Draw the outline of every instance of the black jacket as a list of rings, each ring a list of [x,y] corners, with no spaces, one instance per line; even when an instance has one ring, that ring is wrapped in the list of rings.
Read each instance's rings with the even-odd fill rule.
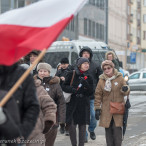
[[[26,139],[29,135],[33,129],[35,125],[39,112],[39,106],[38,101],[36,95],[36,91],[33,78],[30,74],[25,80],[19,87],[13,95],[15,99],[19,109],[19,111],[21,123],[19,126],[19,128],[23,137]],[[6,90],[10,90],[16,82],[21,76],[25,71],[25,69],[24,68],[19,66],[16,63],[15,65],[8,67],[4,66],[0,67],[0,89]]]
[[[73,71],[68,72],[65,82],[64,81],[62,88],[63,86],[63,91],[67,92],[68,93],[73,93],[71,97],[71,99],[69,103],[67,103],[66,119],[66,123],[71,124],[72,120],[74,121],[74,124],[79,124],[83,125],[90,124],[90,95],[94,94],[93,93],[93,81],[91,76],[86,72],[82,74],[80,72],[78,68],[75,69],[75,74],[74,79],[72,85],[73,86],[70,86],[71,78],[72,80]],[[86,81],[85,79],[85,83],[83,82],[82,86],[75,94],[73,90],[78,88],[78,85],[82,82],[80,81],[83,80],[84,75],[88,77]]]

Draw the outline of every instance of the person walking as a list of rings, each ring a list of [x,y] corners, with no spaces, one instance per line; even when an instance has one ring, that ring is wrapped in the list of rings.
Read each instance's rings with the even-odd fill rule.
[[[68,72],[72,70],[72,66],[68,64],[70,63],[69,62],[68,58],[62,58],[60,62],[61,69],[57,70],[56,77],[57,75],[60,79],[60,85],[62,89],[62,86],[65,80],[65,78]],[[66,136],[69,136],[68,125],[65,124],[65,123],[61,123],[63,124],[60,124],[60,133],[63,134],[65,133]]]
[[[78,146],[84,146],[84,143],[86,131],[86,124],[90,125],[90,95],[94,94],[93,93],[93,82],[92,78],[88,72],[89,68],[89,60],[86,58],[81,57],[77,62],[77,66],[75,69],[75,74],[73,80],[72,86],[70,86],[71,81],[73,74],[74,71],[71,71],[67,74],[65,82],[64,82],[62,87],[63,91],[68,93],[72,93],[71,98],[69,103],[67,103],[66,120],[66,122],[69,126],[69,130],[70,138],[72,146],[77,146],[76,130],[76,126],[78,125],[79,131],[79,142]]]
[[[45,134],[49,133],[49,132],[52,127],[56,122],[56,114],[57,108],[56,104],[55,104],[53,99],[49,96],[47,92],[41,84],[41,80],[38,79],[37,76],[34,76],[35,86],[36,86],[38,98],[40,106],[40,113],[35,127],[28,139],[29,141],[33,141],[35,143],[29,143],[25,145],[28,146],[45,146]]]
[[[65,123],[66,113],[66,105],[62,90],[59,83],[60,81],[59,77],[55,76],[55,77],[50,76],[51,66],[50,64],[46,63],[39,63],[37,67],[37,69],[38,73],[37,78],[40,79],[44,88],[48,93],[52,99],[53,99],[57,106],[57,112],[56,123],[49,132],[45,134],[46,141],[45,144],[47,146],[54,146],[54,143],[57,135],[57,131],[58,129],[59,123]]]
[[[102,70],[104,71],[102,75],[99,77],[100,79],[96,88],[95,95],[95,104],[94,102],[95,110],[95,116],[98,121],[100,118],[99,126],[104,127],[105,129],[105,134],[107,146],[121,146],[122,144],[122,128],[121,128],[123,125],[123,114],[121,113],[113,114],[115,113],[111,111],[111,107],[110,104],[113,103],[118,103],[124,107],[124,102],[125,104],[124,97],[124,96],[129,94],[130,90],[123,77],[122,78],[122,74],[115,69],[114,66],[113,62],[109,60],[106,60],[102,62]]]
[[[15,92],[13,95],[14,98],[17,104],[19,111],[20,120],[19,129],[21,133],[21,138],[25,140],[26,140],[32,131],[35,126],[39,112],[39,106],[36,94],[36,89],[35,87],[33,78],[31,74],[30,74],[19,87]],[[17,81],[23,74],[26,70],[22,67],[20,66],[16,63],[11,66],[8,66],[0,65],[0,89],[2,90],[9,91],[14,85]]]
[[[92,60],[93,54],[92,50],[89,47],[85,46],[80,50],[79,56],[82,57],[84,57],[88,59],[89,59],[90,64],[89,71],[88,71],[91,76],[92,76],[93,80],[93,93],[95,92],[95,89],[99,79],[99,77],[102,73],[102,71],[100,65],[96,63]],[[97,139],[96,138],[95,132],[94,131],[97,125],[97,120],[95,118],[94,103],[94,94],[92,94],[91,96],[90,94],[90,125],[88,126],[88,130],[90,133],[90,138],[93,140]],[[85,143],[89,142],[88,141],[88,132],[86,131]]]
[[[120,71],[119,68],[119,64],[117,60],[116,61],[115,53],[112,51],[108,51],[105,55],[105,60],[111,60],[114,64],[115,68],[119,71]]]

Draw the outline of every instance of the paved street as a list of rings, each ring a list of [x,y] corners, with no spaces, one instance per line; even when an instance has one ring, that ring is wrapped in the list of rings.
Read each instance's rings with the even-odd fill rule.
[[[130,101],[132,106],[130,110],[128,125],[125,137],[123,142],[123,146],[146,146],[146,92],[132,92],[130,96]],[[100,127],[97,127],[95,132],[97,137],[95,141],[94,141],[89,138],[89,140],[87,144],[84,145],[87,146],[106,146],[105,138],[104,134],[104,128]],[[58,135],[55,144],[55,146],[71,146],[70,140],[68,136],[62,135],[58,132]]]

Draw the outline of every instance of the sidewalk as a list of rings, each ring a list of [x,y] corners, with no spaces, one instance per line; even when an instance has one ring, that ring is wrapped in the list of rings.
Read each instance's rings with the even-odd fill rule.
[[[96,140],[91,140],[89,136],[88,140],[88,143],[85,144],[85,146],[106,146],[106,144],[104,132],[104,128],[100,127],[96,128],[96,132],[95,130],[96,136]],[[69,136],[65,136],[64,134],[60,134],[60,133],[58,130],[57,138],[55,142],[55,145],[53,146],[71,146],[71,144]]]

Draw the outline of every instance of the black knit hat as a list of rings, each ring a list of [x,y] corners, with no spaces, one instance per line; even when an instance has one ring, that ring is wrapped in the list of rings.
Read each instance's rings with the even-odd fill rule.
[[[69,62],[68,58],[62,58],[60,62],[62,64],[69,64]]]
[[[89,64],[89,60],[87,58],[81,57],[79,58],[78,58],[77,62],[77,66],[79,66],[83,64],[84,62],[88,62]]]

